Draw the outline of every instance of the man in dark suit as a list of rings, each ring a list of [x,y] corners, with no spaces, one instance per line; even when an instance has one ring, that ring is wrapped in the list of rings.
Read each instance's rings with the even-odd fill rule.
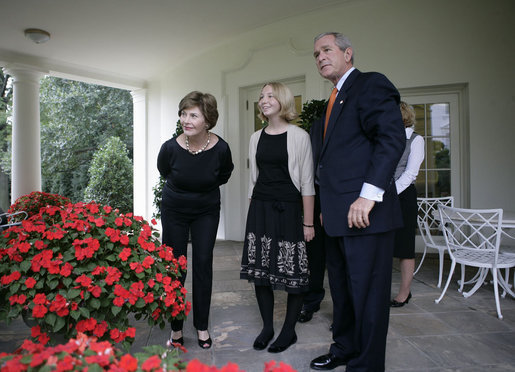
[[[313,124],[311,134],[316,176],[315,181],[320,191],[321,213],[323,226],[329,238],[326,246],[328,275],[333,303],[333,342],[328,353],[311,361],[311,368],[319,370],[330,370],[342,365],[347,364],[347,371],[384,371],[386,339],[388,328],[394,230],[402,225],[401,213],[393,177],[394,171],[405,147],[405,134],[399,107],[399,92],[384,75],[377,73],[363,73],[353,67],[353,51],[349,39],[338,33],[324,33],[315,38],[314,55],[320,75],[331,81],[335,87],[327,109],[327,117]]]

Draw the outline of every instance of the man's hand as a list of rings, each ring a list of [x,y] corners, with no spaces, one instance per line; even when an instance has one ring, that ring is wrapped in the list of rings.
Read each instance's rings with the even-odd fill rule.
[[[358,228],[364,228],[370,226],[369,218],[369,214],[375,204],[375,201],[364,198],[360,196],[356,201],[352,203],[349,209],[348,218],[348,224],[349,228],[355,227]]]

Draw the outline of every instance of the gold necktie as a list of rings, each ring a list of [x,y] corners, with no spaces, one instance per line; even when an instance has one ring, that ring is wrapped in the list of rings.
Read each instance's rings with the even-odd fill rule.
[[[325,122],[323,136],[325,138],[326,133],[329,119],[333,105],[335,101],[338,91],[336,87],[332,90],[331,96],[330,96],[326,112]]]

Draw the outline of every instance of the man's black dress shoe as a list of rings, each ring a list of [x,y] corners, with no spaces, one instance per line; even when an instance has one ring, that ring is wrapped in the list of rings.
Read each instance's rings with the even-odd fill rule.
[[[315,311],[311,311],[305,310],[303,309],[300,314],[298,318],[298,322],[303,323],[310,321],[312,319],[314,312]]]
[[[412,296],[411,292],[409,292],[409,294],[405,301],[401,302],[399,302],[394,299],[391,300],[391,302],[390,306],[393,307],[403,307],[406,303],[407,305]]]
[[[339,366],[347,364],[349,359],[340,358],[331,353],[326,354],[316,358],[311,361],[310,366],[312,369],[319,370],[331,370]]]

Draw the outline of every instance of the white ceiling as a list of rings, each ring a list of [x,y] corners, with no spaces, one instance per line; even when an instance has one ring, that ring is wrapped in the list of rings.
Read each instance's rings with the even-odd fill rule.
[[[57,71],[80,74],[85,71],[101,76],[117,77],[142,84],[177,64],[191,58],[212,47],[238,35],[282,19],[348,0],[0,0],[0,64],[13,61],[45,67]],[[36,44],[24,37],[25,28],[39,28],[51,33],[51,40],[43,44]]]

